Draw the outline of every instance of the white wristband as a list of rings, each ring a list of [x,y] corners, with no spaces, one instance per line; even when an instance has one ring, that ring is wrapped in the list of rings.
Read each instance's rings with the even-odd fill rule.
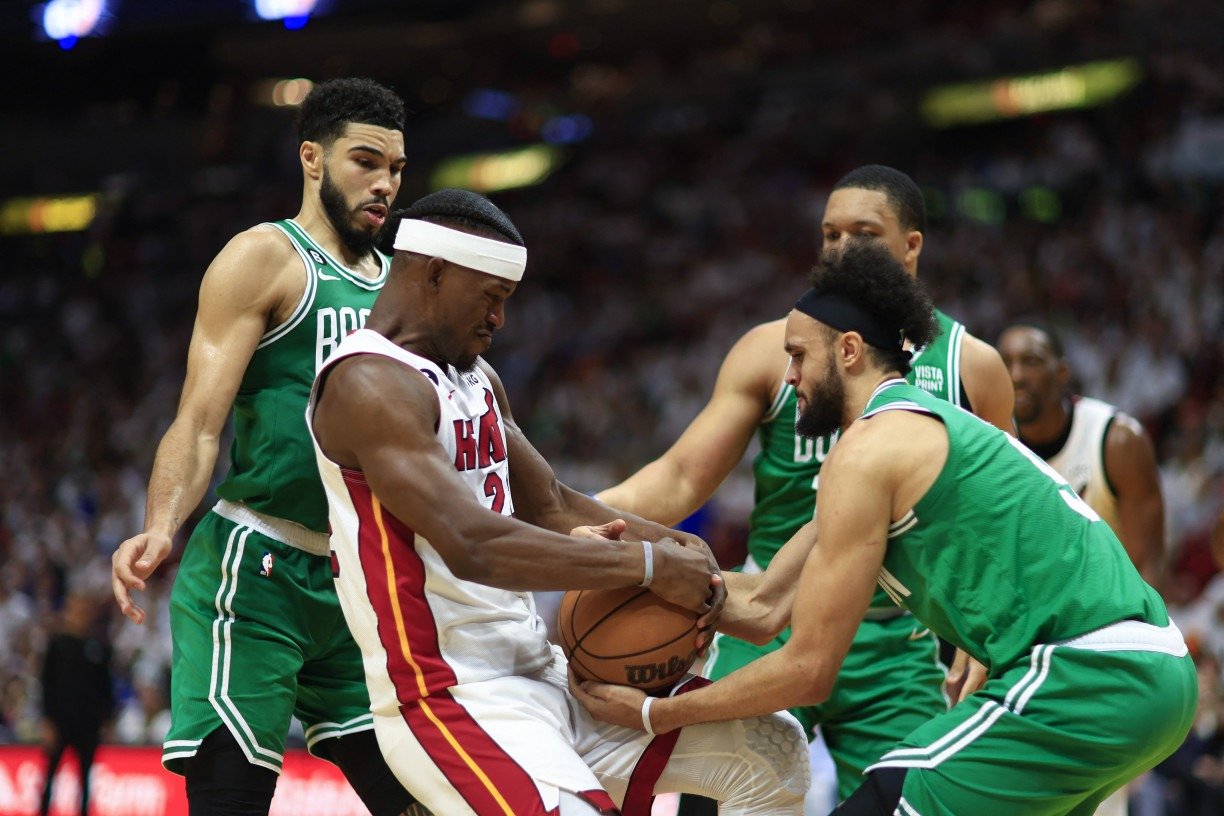
[[[654,697],[646,696],[642,703],[641,714],[643,727],[648,735],[655,736],[655,733],[652,727],[649,714],[650,709],[655,699]]]
[[[644,540],[642,542],[644,558],[644,577],[642,581],[638,586],[643,588],[649,587],[652,582],[654,574],[653,551],[651,542]]]

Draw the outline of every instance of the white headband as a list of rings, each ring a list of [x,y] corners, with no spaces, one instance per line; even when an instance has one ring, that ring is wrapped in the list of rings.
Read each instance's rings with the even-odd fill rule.
[[[433,257],[440,257],[455,264],[512,281],[521,281],[526,265],[527,255],[525,247],[482,237],[418,219],[405,218],[400,221],[393,248]]]

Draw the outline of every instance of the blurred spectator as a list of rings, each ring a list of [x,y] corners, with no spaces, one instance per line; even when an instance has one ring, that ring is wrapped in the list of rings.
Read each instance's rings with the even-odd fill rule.
[[[90,792],[90,774],[95,752],[101,741],[103,727],[112,717],[114,706],[110,661],[110,647],[97,633],[99,603],[93,596],[73,593],[66,598],[62,616],[61,631],[53,636],[47,648],[41,677],[44,715],[44,748],[49,758],[40,809],[41,816],[47,816],[50,807],[54,778],[65,750],[70,747],[78,758],[81,798],[80,816],[87,816]]]

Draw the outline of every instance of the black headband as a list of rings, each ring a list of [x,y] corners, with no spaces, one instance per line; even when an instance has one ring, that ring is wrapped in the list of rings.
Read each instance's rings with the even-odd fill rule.
[[[882,350],[903,350],[903,330],[891,327],[878,317],[843,295],[832,293],[819,293],[814,289],[808,289],[796,303],[794,308],[820,322],[843,332],[854,331],[861,335],[865,343]]]

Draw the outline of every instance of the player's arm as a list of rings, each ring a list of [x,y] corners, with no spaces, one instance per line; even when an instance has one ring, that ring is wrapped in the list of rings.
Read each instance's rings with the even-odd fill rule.
[[[424,376],[394,360],[376,355],[363,355],[337,362],[325,381],[315,412],[314,429],[321,446],[333,462],[362,471],[371,490],[391,515],[429,541],[455,575],[461,579],[517,591],[624,587],[644,581],[645,565],[642,544],[602,539],[576,539],[485,508],[463,481],[435,434],[440,415],[436,394]],[[711,575],[706,557],[673,541],[656,543],[652,591],[681,606],[704,614]]]
[[[1153,444],[1140,423],[1132,417],[1119,413],[1112,422],[1104,444],[1104,467],[1106,475],[1117,496],[1120,527],[1116,532],[1133,563],[1147,578],[1158,567],[1163,551],[1164,525],[1164,506]]]
[[[300,297],[306,283],[301,265],[282,236],[269,230],[256,228],[235,236],[217,256],[206,271],[201,284],[197,313],[188,353],[186,378],[175,418],[159,444],[148,487],[143,532],[123,542],[112,557],[112,587],[121,611],[138,623],[144,619],[143,610],[132,602],[130,590],[143,590],[145,580],[171,550],[174,535],[203,498],[216,462],[221,432],[246,367],[273,315]]]
[[[776,321],[753,328],[734,345],[722,364],[710,400],[677,441],[661,456],[621,483],[599,493],[598,498],[606,504],[667,524],[676,524],[700,507],[713,493],[741,459],[760,421],[768,411],[774,389],[780,382],[787,360],[782,353],[783,337],[782,324]]]
[[[855,444],[855,434],[847,432],[823,465],[817,501],[817,535],[801,572],[791,620],[791,636],[785,645],[707,687],[653,702],[649,713],[654,732],[665,732],[691,724],[762,715],[800,705],[818,704],[827,699],[862,616],[869,604],[884,556],[893,498],[893,466],[869,445]],[[573,691],[598,719],[640,729],[643,695],[639,690],[588,682],[576,687],[571,679]]]
[[[965,390],[974,414],[1009,434],[1015,436],[1013,413],[1014,405],[1014,386],[998,351],[983,341],[966,333],[961,339],[961,373]]]
[[[598,500],[569,487],[558,480],[553,469],[526,437],[514,420],[504,388],[496,372],[482,360],[480,366],[492,384],[502,414],[510,466],[511,493],[514,497],[516,516],[526,522],[553,531],[567,533],[575,528],[605,525],[604,536],[617,540],[623,535],[637,542],[645,540],[654,541],[669,537],[700,551],[708,558],[711,575],[722,575],[716,559],[704,541],[697,537],[610,507]],[[725,595],[720,577],[711,600],[713,619],[700,622],[704,629],[713,624],[721,611]]]
[[[767,643],[789,624],[801,574],[816,543],[818,525],[814,520],[802,526],[775,555],[765,571],[756,574],[726,573],[727,599],[719,624],[719,631],[737,638],[759,644]]]

